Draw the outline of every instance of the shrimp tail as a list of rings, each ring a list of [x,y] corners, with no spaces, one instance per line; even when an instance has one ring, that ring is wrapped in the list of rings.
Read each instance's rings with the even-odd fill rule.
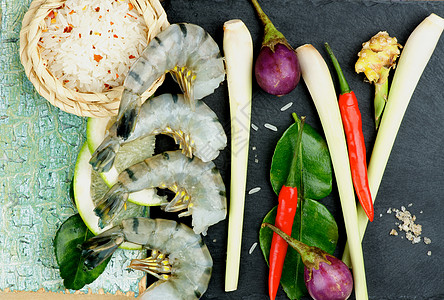
[[[122,95],[121,101],[119,109],[119,112],[116,123],[117,125],[117,136],[121,138],[125,141],[129,137],[135,126],[137,117],[139,115],[141,104],[141,100],[140,96],[126,89],[125,89]]]
[[[125,241],[123,232],[120,231],[120,227],[116,226],[88,240],[81,245],[81,254],[84,259],[84,267],[89,270],[94,269],[111,256],[120,245]]]
[[[92,166],[95,171],[102,172],[106,172],[110,170],[113,165],[116,155],[120,147],[121,139],[115,136],[108,135],[104,140],[98,147],[93,154],[89,162]]]
[[[100,228],[103,228],[111,222],[117,214],[121,211],[125,204],[128,197],[129,193],[122,183],[118,182],[108,191],[96,206],[94,210],[95,213],[100,219],[98,224]]]

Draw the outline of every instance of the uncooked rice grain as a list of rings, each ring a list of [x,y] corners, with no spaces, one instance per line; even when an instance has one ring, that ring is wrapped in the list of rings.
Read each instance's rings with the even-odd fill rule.
[[[147,44],[147,27],[141,15],[130,4],[128,0],[110,1],[94,0],[86,2],[81,0],[67,0],[62,7],[53,10],[45,19],[46,29],[44,29],[39,43],[41,56],[48,70],[68,88],[80,92],[101,92],[114,87],[121,86],[130,67],[140,55]]]
[[[251,195],[252,194],[259,192],[261,189],[260,187],[257,187],[253,188],[247,193]]]
[[[293,102],[289,102],[289,103],[283,106],[283,107],[279,110],[284,111],[290,108],[293,104]]]
[[[253,243],[249,250],[249,254],[252,254],[256,247],[257,247],[258,243],[256,242],[254,243]]]
[[[265,123],[264,126],[265,127],[268,129],[272,130],[273,131],[277,131],[277,127],[271,124],[267,123]]]

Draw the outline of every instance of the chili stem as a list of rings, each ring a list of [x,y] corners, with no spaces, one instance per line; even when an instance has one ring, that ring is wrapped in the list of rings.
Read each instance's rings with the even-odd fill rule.
[[[297,187],[298,184],[296,176],[297,163],[297,159],[300,154],[300,150],[301,144],[302,139],[303,129],[305,122],[306,117],[302,116],[300,120],[299,120],[297,116],[294,112],[292,115],[298,125],[298,134],[296,142],[296,144],[293,157],[291,163],[290,171],[287,178],[285,185],[291,187]]]
[[[332,61],[334,67],[337,73],[340,86],[340,93],[343,94],[351,92],[351,90],[346,80],[338,61],[333,53],[331,48],[328,43],[325,43],[325,46],[328,53]]]

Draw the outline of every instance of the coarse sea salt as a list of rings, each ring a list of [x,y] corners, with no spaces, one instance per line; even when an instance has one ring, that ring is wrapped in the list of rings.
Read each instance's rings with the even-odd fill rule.
[[[416,216],[409,212],[404,205],[400,209],[394,208],[390,208],[387,210],[387,214],[395,213],[395,217],[401,222],[394,222],[400,232],[405,232],[405,238],[411,242],[413,244],[417,244],[421,242],[422,225],[416,223]],[[427,245],[431,243],[431,239],[427,237],[423,237],[423,242]],[[398,232],[393,228],[390,232],[390,235],[394,236],[398,236]],[[406,206],[410,207],[414,205],[411,203]],[[402,235],[401,238],[404,238]]]

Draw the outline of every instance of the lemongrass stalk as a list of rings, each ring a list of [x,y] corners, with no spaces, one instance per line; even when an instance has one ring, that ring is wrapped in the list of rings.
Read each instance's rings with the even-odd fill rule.
[[[233,291],[237,289],[239,273],[242,235],[248,159],[249,139],[251,116],[252,82],[253,58],[253,48],[252,39],[249,31],[245,25],[241,20],[232,20],[225,22],[224,27],[223,47],[225,58],[230,109],[231,125],[231,167],[230,200],[228,219],[228,232],[225,289],[225,291]]]
[[[411,34],[408,39],[401,54],[390,89],[388,99],[380,125],[368,167],[368,179],[373,201],[374,202],[393,146],[404,115],[413,93],[424,70],[438,42],[444,28],[444,19],[435,14],[431,14],[420,23]],[[358,211],[358,222],[361,241],[365,232],[368,221],[363,209],[359,206]],[[346,264],[350,265],[350,253],[347,244],[342,259]]]
[[[339,193],[347,236],[350,242],[350,246],[356,299],[361,300],[368,299],[367,287],[362,249],[359,235],[355,195],[352,180],[346,141],[336,94],[334,85],[327,65],[319,52],[312,45],[308,44],[296,49],[301,69],[302,77],[311,95],[321,121],[331,158]]]

